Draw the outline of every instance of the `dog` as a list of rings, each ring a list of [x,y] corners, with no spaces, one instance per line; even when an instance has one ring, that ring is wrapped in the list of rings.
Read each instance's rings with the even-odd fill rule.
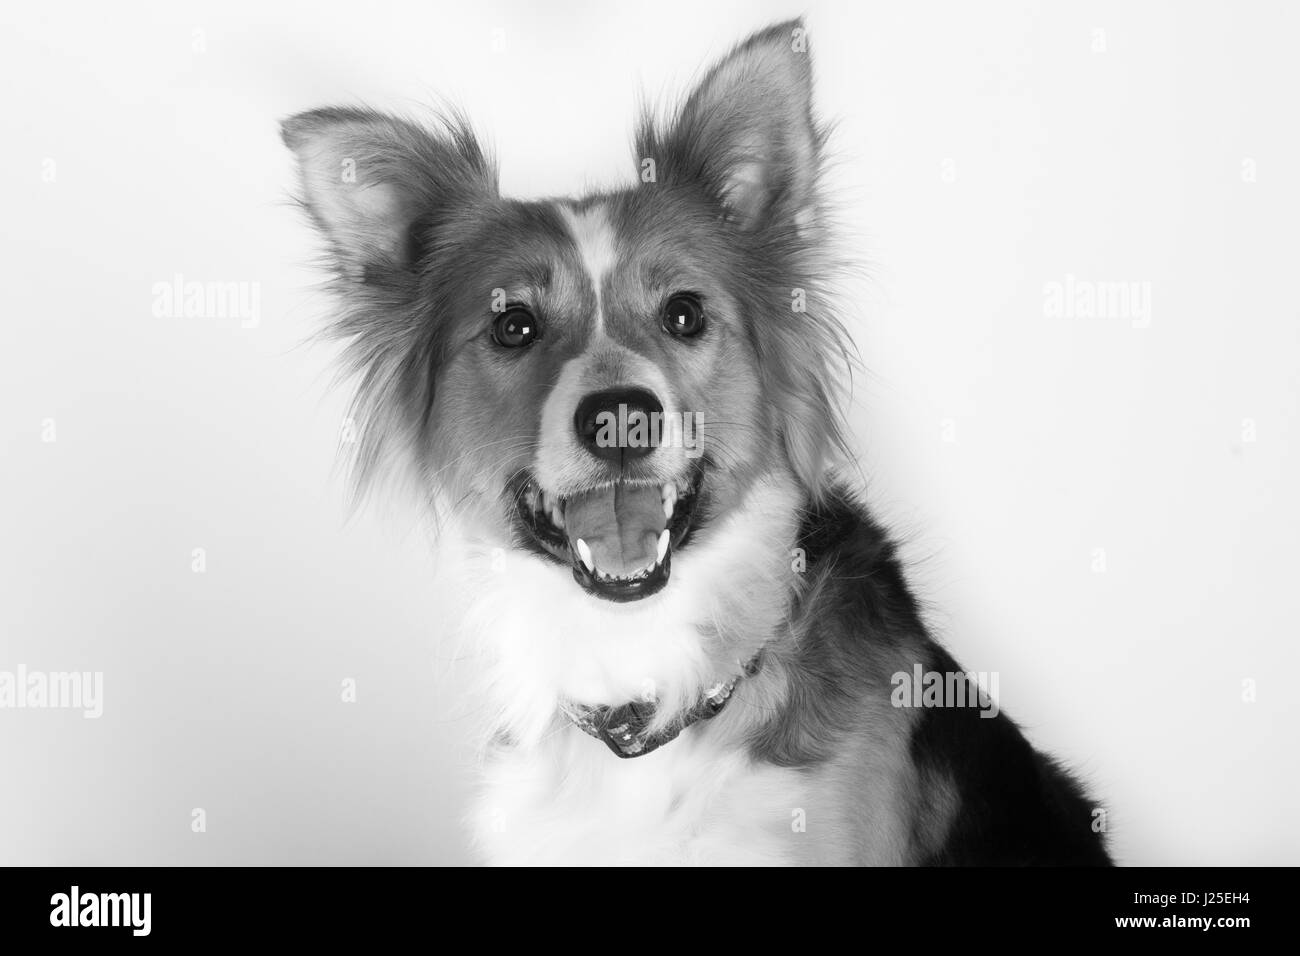
[[[924,865],[1108,865],[1103,813],[1064,769],[1037,750],[928,633],[894,545],[845,476],[844,380],[855,355],[835,310],[830,212],[822,194],[828,129],[814,116],[808,32],[798,19],[755,33],[715,64],[675,111],[645,110],[637,129],[633,185],[571,199],[520,201],[500,196],[495,168],[464,116],[454,111],[427,125],[362,108],[323,108],[286,119],[281,136],[298,161],[302,204],[323,237],[340,307],[330,332],[344,343],[344,367],[358,376],[356,464],[362,487],[382,473],[405,475],[436,513],[463,600],[457,633],[477,662],[471,694],[485,721],[480,794],[471,818],[475,845],[489,864]]]

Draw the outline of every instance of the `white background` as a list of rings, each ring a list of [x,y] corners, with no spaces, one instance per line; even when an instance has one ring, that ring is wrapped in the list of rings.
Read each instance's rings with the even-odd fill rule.
[[[635,95],[680,92],[706,61],[751,30],[801,11],[788,3],[465,3],[282,5],[255,2],[9,9],[0,42],[6,145],[0,153],[6,301],[0,355],[0,668],[103,671],[106,709],[97,722],[68,711],[0,711],[0,863],[407,863],[469,860],[462,824],[472,757],[436,641],[445,621],[429,590],[430,550],[399,509],[348,516],[334,461],[346,395],[329,389],[330,349],[302,346],[327,308],[309,264],[316,244],[287,202],[292,172],[275,121],[300,109],[355,100],[415,112],[445,95],[464,106],[497,146],[505,191],[530,198],[628,180]],[[807,4],[822,114],[839,120],[833,181],[849,250],[870,272],[846,303],[869,374],[858,382],[852,416],[873,501],[901,535],[938,633],[967,668],[999,672],[1001,705],[1043,746],[1074,764],[1107,805],[1114,848],[1121,863],[1298,863],[1295,675],[1300,363],[1296,7],[1283,3],[843,3]],[[188,280],[259,283],[261,320],[155,318],[151,287],[179,273]],[[1047,316],[1043,287],[1066,280],[1151,283],[1151,323]],[[339,702],[343,679],[357,680],[358,703]],[[192,809],[207,811],[207,833],[191,832]],[[207,573],[191,571],[193,549],[206,549]]]

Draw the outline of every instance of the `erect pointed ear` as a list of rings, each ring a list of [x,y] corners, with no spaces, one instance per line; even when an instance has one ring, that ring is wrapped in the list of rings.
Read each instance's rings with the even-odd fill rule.
[[[701,184],[742,229],[758,229],[774,223],[803,228],[816,214],[816,188],[823,135],[811,111],[812,75],[806,32],[801,19],[778,24],[752,36],[716,64],[661,131],[651,117],[643,119],[637,142],[644,173],[646,159],[654,159],[659,179],[672,183]]]
[[[493,197],[497,194],[496,173],[462,118],[447,120],[436,134],[407,121],[368,110],[346,108],[309,111],[282,122],[282,140],[298,157],[304,203],[329,244],[339,273],[362,282],[388,270],[411,270],[423,254],[427,229],[456,202],[476,196]]]

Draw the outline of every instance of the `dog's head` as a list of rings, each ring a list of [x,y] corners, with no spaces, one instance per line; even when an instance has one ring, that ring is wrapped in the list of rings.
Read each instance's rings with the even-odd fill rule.
[[[741,505],[756,483],[778,474],[814,495],[841,436],[832,382],[846,343],[825,302],[824,223],[818,188],[824,134],[811,108],[811,69],[804,30],[797,20],[758,33],[721,61],[671,116],[642,118],[636,145],[634,186],[575,199],[524,202],[499,196],[494,168],[460,117],[432,129],[363,109],[326,109],[302,114],[285,122],[282,135],[300,161],[304,203],[327,241],[343,308],[334,331],[348,342],[348,361],[360,378],[359,453],[362,476],[393,456],[415,465],[423,485],[477,520],[480,532],[566,569],[592,599],[630,603],[671,587],[673,555],[687,551]]]

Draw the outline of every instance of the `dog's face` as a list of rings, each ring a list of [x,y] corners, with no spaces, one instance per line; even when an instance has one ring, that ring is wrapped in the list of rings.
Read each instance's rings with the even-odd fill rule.
[[[672,587],[673,554],[688,550],[741,507],[754,484],[778,472],[813,490],[840,434],[831,397],[830,359],[846,347],[823,303],[822,224],[816,189],[822,139],[811,112],[810,67],[802,25],[789,22],[758,34],[715,67],[668,122],[643,121],[637,144],[636,186],[571,200],[517,201],[498,196],[495,173],[462,121],[433,132],[366,110],[325,110],[301,115],[285,123],[285,140],[300,158],[306,204],[329,243],[344,307],[336,329],[360,378],[361,464],[367,469],[393,455],[415,464],[426,489],[476,521],[479,534],[571,571],[573,582],[595,601],[634,602]]]
[[[460,297],[454,351],[440,370],[431,418],[431,445],[469,454],[457,483],[474,497],[502,499],[515,537],[541,557],[571,566],[576,582],[596,598],[631,602],[659,592],[670,580],[672,553],[703,532],[707,516],[726,510],[773,454],[774,421],[760,399],[759,359],[745,324],[745,262],[726,241],[726,228],[690,197],[635,190],[569,203],[493,203],[465,244],[472,251],[456,283]]]

